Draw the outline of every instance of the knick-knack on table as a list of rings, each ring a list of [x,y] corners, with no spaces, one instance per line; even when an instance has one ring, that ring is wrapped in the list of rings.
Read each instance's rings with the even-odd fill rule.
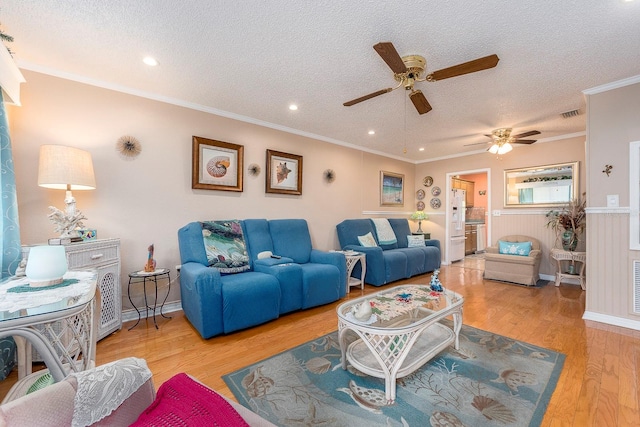
[[[154,253],[154,244],[151,244],[148,248],[148,259],[144,267],[144,271],[147,272],[154,272],[156,268],[156,261],[153,257]]]
[[[444,291],[441,283],[438,278],[439,273],[439,269],[437,269],[433,272],[430,283],[430,289],[433,291],[440,292]]]

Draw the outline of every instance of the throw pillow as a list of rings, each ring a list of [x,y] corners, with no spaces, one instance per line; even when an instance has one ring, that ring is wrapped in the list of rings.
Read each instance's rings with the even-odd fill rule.
[[[507,242],[499,240],[498,242],[499,250],[499,254],[504,254],[524,256],[529,256],[531,249],[531,242],[521,242],[517,243],[513,242]]]
[[[425,246],[424,237],[425,236],[419,235],[408,235],[407,238],[408,243],[408,247],[418,247]]]
[[[361,246],[368,247],[373,247],[377,246],[377,244],[371,232],[368,232],[368,233],[362,236],[358,236],[358,240]]]
[[[250,270],[249,259],[240,222],[235,220],[228,220],[226,221],[216,221],[202,222],[202,229],[203,239],[209,265],[217,269],[222,273],[236,273]]]

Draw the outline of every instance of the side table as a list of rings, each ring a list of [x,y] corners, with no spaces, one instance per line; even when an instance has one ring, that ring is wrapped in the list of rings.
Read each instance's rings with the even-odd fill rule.
[[[141,317],[141,312],[132,301],[130,289],[132,284],[141,283],[143,284],[143,289],[145,309],[145,317],[148,318],[149,310],[152,310],[155,328],[158,329],[156,318],[156,314],[158,295],[158,279],[166,279],[168,282],[168,289],[164,299],[160,306],[159,311],[161,316],[167,319],[171,319],[171,317],[163,314],[162,310],[170,292],[170,286],[171,282],[170,275],[170,270],[165,268],[161,268],[151,272],[138,271],[129,274],[129,281],[127,290],[130,303],[138,313],[138,319],[136,323],[127,330],[131,330],[140,323]],[[146,281],[153,282],[155,289],[155,296],[152,308],[149,304],[147,297],[146,285]]]
[[[558,269],[556,275],[555,286],[558,286],[563,279],[568,278],[579,279],[582,290],[586,290],[585,276],[584,272],[586,264],[586,252],[565,251],[560,249],[554,248],[551,252],[551,257],[556,260]],[[576,262],[580,264],[576,267]]]
[[[355,252],[343,251],[342,253],[345,255],[347,268],[347,287],[346,291],[349,292],[352,287],[360,286],[363,291],[365,282],[364,282],[366,271],[366,255],[359,252]],[[360,278],[350,276],[355,266],[359,260],[361,264],[361,271]]]
[[[423,235],[425,240],[429,240],[431,237],[430,238],[430,233],[424,233],[416,232],[412,232],[412,235]]]

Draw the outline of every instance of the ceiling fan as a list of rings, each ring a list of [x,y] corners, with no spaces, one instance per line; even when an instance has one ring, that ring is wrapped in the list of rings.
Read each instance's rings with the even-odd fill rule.
[[[401,57],[391,42],[380,42],[373,47],[394,73],[394,79],[399,83],[394,87],[386,88],[352,100],[344,103],[343,106],[351,106],[402,87],[410,92],[409,97],[420,115],[433,110],[422,91],[414,89],[414,83],[425,81],[432,82],[475,72],[495,67],[500,59],[494,54],[433,72],[423,77],[426,66],[426,59],[419,55],[410,55]]]
[[[492,144],[492,146],[486,150],[494,154],[502,155],[512,150],[512,144],[532,144],[536,142],[536,140],[526,139],[521,139],[540,134],[540,132],[536,130],[526,132],[511,136],[512,128],[500,128],[492,131],[490,135],[486,134],[484,135],[493,139],[491,141],[469,144],[464,145],[469,146],[483,144]]]

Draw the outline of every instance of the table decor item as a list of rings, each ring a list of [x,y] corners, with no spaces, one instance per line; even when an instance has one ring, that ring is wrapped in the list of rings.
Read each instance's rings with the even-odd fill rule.
[[[63,280],[63,275],[67,272],[68,267],[65,250],[64,246],[35,246],[30,249],[25,273],[31,287],[43,287],[61,284]]]
[[[65,205],[64,212],[52,206],[48,207],[51,211],[48,217],[55,225],[55,231],[59,233],[61,238],[71,238],[78,237],[77,229],[85,227],[81,221],[87,219],[81,211],[76,209],[76,202],[71,190],[91,190],[96,188],[96,184],[91,154],[87,151],[71,147],[58,145],[41,145],[39,154],[38,185],[45,188],[66,190]]]
[[[153,257],[154,253],[154,244],[151,244],[148,248],[148,258],[146,263],[144,267],[144,272],[154,272],[156,268],[156,261]]]
[[[546,227],[552,229],[556,234],[556,243],[559,239],[563,249],[569,251],[575,251],[581,236],[586,228],[586,199],[584,197],[572,200],[558,210],[551,210],[546,215],[547,220]]]
[[[421,222],[428,219],[428,215],[422,210],[418,210],[411,215],[410,218],[411,219],[415,221],[417,220],[418,222],[418,227],[417,232],[419,233],[423,233],[422,229],[421,228]],[[424,209],[424,205],[423,203],[423,207]]]

